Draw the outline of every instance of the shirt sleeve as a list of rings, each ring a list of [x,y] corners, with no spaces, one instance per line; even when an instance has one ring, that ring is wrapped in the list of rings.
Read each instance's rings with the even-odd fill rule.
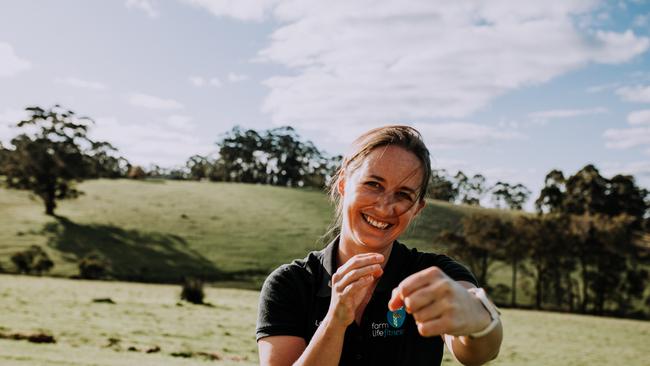
[[[260,298],[256,330],[256,340],[269,336],[282,335],[298,336],[304,338],[306,337],[304,322],[306,318],[305,307],[301,300],[301,295],[304,295],[304,289],[301,290],[299,281],[296,280],[295,275],[290,267],[285,265],[280,267],[271,273],[265,281],[260,294]]]
[[[440,254],[424,254],[424,252],[419,264],[420,269],[424,269],[433,266],[440,268],[445,274],[456,281],[466,281],[471,283],[478,287],[479,285],[475,277],[469,269],[448,256]]]

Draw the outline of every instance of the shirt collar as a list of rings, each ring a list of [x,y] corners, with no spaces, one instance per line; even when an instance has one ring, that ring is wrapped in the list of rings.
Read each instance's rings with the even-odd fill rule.
[[[397,241],[395,241],[392,246],[390,255],[387,263],[384,269],[384,273],[380,279],[375,291],[391,291],[398,285],[401,278],[401,273],[405,270],[404,265],[406,257],[405,251],[409,250]],[[337,269],[337,256],[340,236],[338,236],[328,244],[321,252],[320,260],[323,269],[321,281],[317,294],[320,297],[331,297],[331,278]]]

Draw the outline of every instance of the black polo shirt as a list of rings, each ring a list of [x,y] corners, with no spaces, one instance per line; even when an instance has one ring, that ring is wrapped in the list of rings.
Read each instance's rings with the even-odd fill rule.
[[[437,266],[453,279],[467,281],[477,285],[476,279],[465,267],[444,255],[420,252],[415,249],[410,249],[396,241],[393,246],[382,276],[362,316],[361,325],[353,322],[346,330],[340,365],[440,365],[443,353],[443,339],[438,336],[427,338],[420,336],[413,317],[402,310],[390,312],[387,305],[392,291],[404,279],[410,275],[431,266]],[[256,333],[257,340],[264,337],[278,335],[300,336],[309,342],[329,308],[331,291],[330,284],[331,275],[337,270],[336,258],[338,245],[337,238],[323,250],[309,253],[306,258],[281,266],[268,276],[261,291]]]

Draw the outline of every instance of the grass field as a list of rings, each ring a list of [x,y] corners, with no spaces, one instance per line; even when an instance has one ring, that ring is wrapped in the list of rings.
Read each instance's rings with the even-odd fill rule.
[[[256,185],[198,182],[109,180],[85,181],[79,188],[86,193],[78,199],[59,202],[58,218],[46,217],[40,200],[30,199],[28,192],[0,189],[0,266],[11,269],[10,255],[31,245],[40,245],[50,253],[56,263],[52,275],[68,277],[77,274],[77,260],[93,250],[109,258],[115,278],[160,282],[178,281],[183,275],[196,274],[213,279],[240,281],[236,285],[257,288],[267,273],[280,264],[305,256],[308,251],[321,248],[324,244],[319,240],[331,222],[332,209],[323,192]],[[486,210],[431,201],[404,238],[408,244],[426,250],[435,249],[435,238],[441,229],[456,227],[461,217],[469,212]]]
[[[211,288],[206,290],[207,300],[212,306],[178,304],[179,286],[117,282],[88,281],[20,276],[0,275],[0,334],[47,332],[56,338],[57,344],[34,344],[26,341],[0,340],[0,364],[23,366],[48,365],[224,365],[255,365],[257,360],[254,332],[258,295],[257,291]],[[507,309],[502,312],[505,336],[501,354],[493,365],[521,366],[534,365],[647,365],[647,349],[650,342],[650,322]],[[116,304],[96,303],[92,299],[110,297]],[[443,365],[457,364],[446,355]],[[145,352],[157,346],[160,351],[153,353]]]

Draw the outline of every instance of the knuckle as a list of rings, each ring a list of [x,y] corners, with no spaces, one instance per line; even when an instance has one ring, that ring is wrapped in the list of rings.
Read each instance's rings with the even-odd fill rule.
[[[427,337],[432,335],[432,329],[430,325],[431,324],[420,323],[422,322],[418,323],[418,330],[421,335]]]
[[[337,271],[333,274],[332,278],[332,282],[335,283],[339,281],[341,277],[341,275],[339,271]]]
[[[344,291],[345,289],[345,285],[344,287],[341,283],[337,283],[334,287],[334,288],[336,291],[336,292],[340,293]]]

